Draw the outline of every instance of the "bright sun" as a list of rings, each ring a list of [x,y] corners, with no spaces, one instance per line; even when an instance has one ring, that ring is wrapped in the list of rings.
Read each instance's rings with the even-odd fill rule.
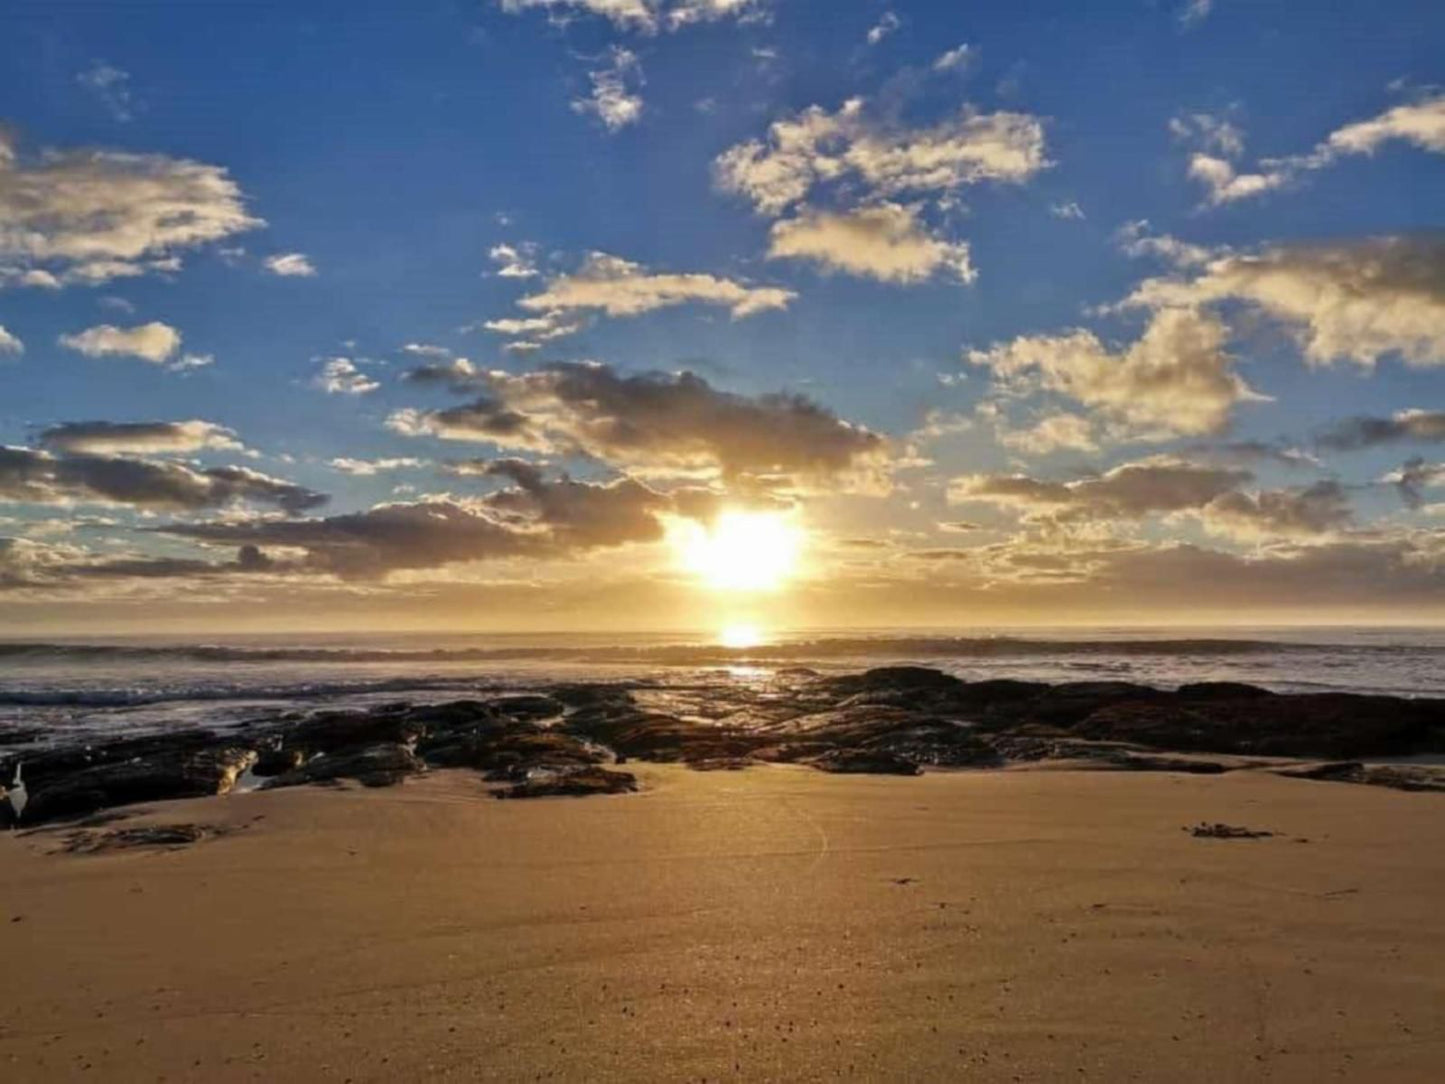
[[[672,541],[682,567],[716,590],[739,591],[764,591],[778,589],[795,573],[803,543],[803,531],[783,513],[731,510],[721,513],[709,529],[693,521],[681,521],[673,532]]]
[[[723,627],[719,633],[718,642],[723,647],[731,649],[748,649],[757,647],[763,644],[764,636],[762,632],[756,625],[745,623],[733,623]]]

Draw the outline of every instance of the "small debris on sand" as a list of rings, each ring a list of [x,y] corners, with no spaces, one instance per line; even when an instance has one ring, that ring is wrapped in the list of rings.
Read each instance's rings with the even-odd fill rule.
[[[1195,838],[1232,839],[1253,839],[1274,837],[1275,833],[1267,830],[1258,830],[1218,822],[1214,823],[1202,822],[1196,826],[1184,828]]]

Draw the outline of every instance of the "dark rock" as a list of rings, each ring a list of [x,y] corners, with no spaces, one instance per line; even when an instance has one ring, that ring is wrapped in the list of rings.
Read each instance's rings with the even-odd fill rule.
[[[1420,765],[1366,765],[1359,762],[1332,762],[1314,765],[1292,766],[1275,770],[1275,774],[1288,778],[1363,784],[1417,792],[1432,791],[1445,792],[1445,769]]]
[[[1143,702],[1150,703],[1168,698],[1169,694],[1153,688],[1126,682],[1106,681],[1061,683],[1048,688],[1036,697],[1014,705],[1014,714],[1021,722],[1069,729],[1105,706]]]
[[[543,728],[530,723],[501,720],[474,727],[466,731],[452,731],[418,742],[417,753],[429,764],[440,767],[472,768],[483,771],[537,767],[558,769],[579,767],[600,763],[607,758],[600,749],[577,737],[555,728]]]
[[[1346,758],[1408,751],[1422,742],[1442,709],[1434,702],[1337,693],[1188,701],[1177,698],[1120,703],[1095,711],[1074,728],[1078,735],[1091,738],[1126,741],[1163,749],[1270,756]]]
[[[566,731],[607,746],[620,755],[658,762],[675,762],[680,760],[744,754],[760,742],[758,738],[731,727],[698,725],[667,714],[646,712],[633,707],[617,706],[601,706],[575,711],[563,724]]]
[[[1176,691],[1181,698],[1192,700],[1238,700],[1263,698],[1276,695],[1270,690],[1245,683],[1221,681],[1182,684]]]
[[[250,768],[253,775],[260,778],[273,777],[298,768],[305,761],[305,755],[300,748],[292,747],[270,748],[260,751],[256,763]]]
[[[263,790],[319,783],[333,783],[350,778],[368,787],[381,787],[399,784],[405,777],[425,771],[425,765],[407,746],[394,743],[382,743],[369,746],[338,750],[332,753],[315,756],[296,769],[271,778],[263,784]]]
[[[814,766],[823,771],[844,774],[883,774],[913,776],[922,773],[917,763],[888,752],[863,750],[836,750],[823,755],[812,762]]]
[[[849,701],[837,710],[815,713],[790,720],[772,729],[775,734],[794,736],[827,748],[880,754],[888,753],[916,764],[943,766],[979,766],[995,764],[999,761],[997,751],[971,728],[950,719],[897,707],[864,705]]]
[[[550,695],[569,708],[592,708],[604,705],[627,705],[632,703],[629,687],[618,685],[596,684],[573,684],[552,687],[549,691]]]
[[[824,683],[838,696],[848,696],[871,692],[912,692],[919,693],[953,692],[966,684],[957,678],[932,668],[912,666],[890,666],[870,669],[861,673],[845,675],[826,679]]]
[[[817,670],[802,666],[788,666],[779,668],[774,673],[775,678],[783,680],[794,680],[813,679],[821,676]]]
[[[496,797],[506,799],[517,799],[547,797],[583,797],[596,795],[629,793],[637,790],[636,777],[630,773],[595,767],[588,767],[569,772],[557,773],[540,773],[497,792]]]
[[[82,745],[61,746],[40,750],[10,751],[0,756],[0,780],[12,781],[17,766],[23,762],[25,783],[32,789],[49,779],[111,764],[213,750],[228,744],[227,740],[210,731],[196,729],[176,731]]]
[[[154,801],[198,797],[228,793],[234,785],[237,776],[252,764],[257,756],[249,749],[225,747],[190,752],[182,751],[162,752],[121,762],[103,763],[61,775],[49,771],[33,782],[30,762],[25,763],[29,801],[24,813],[25,823],[39,823],[66,817],[80,816],[115,806]]]
[[[751,757],[728,757],[727,756],[688,760],[687,765],[691,770],[703,772],[724,771],[736,771],[743,770],[759,762]]]
[[[1232,766],[1214,761],[1164,755],[1127,752],[1116,756],[1112,761],[1120,767],[1128,770],[1143,771],[1159,771],[1206,775],[1218,775],[1233,770]]]
[[[563,714],[566,706],[560,701],[548,695],[531,694],[506,696],[493,701],[491,705],[499,712],[515,719],[537,721],[554,718]]]
[[[427,733],[427,721],[405,704],[384,706],[366,711],[327,711],[314,714],[288,728],[284,734],[286,747],[303,750],[307,755],[332,752],[364,745],[389,744],[407,744]]]

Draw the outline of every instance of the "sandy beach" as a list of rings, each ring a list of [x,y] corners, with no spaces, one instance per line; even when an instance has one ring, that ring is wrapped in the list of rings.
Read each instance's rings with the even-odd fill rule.
[[[1283,779],[1254,771],[1212,777],[1061,770],[932,773],[918,778],[840,777],[784,765],[714,773],[644,765],[641,794],[581,800],[491,801],[473,772],[438,771],[389,790],[302,788],[151,805],[111,827],[177,822],[213,826],[223,833],[180,849],[61,854],[66,827],[0,837],[0,949],[8,992],[0,1014],[0,1068],[13,1080],[783,1079],[1174,1080],[1437,1080],[1445,1060],[1445,829],[1438,795]],[[1274,831],[1270,839],[1198,840],[1182,829],[1204,819]]]

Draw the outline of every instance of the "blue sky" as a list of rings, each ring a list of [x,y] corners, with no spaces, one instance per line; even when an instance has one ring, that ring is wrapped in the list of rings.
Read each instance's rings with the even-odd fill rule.
[[[1445,248],[1444,8],[1430,2],[1314,5],[1250,0],[973,5],[913,0],[476,0],[472,3],[315,5],[18,3],[0,15],[0,385],[0,443],[15,450],[0,484],[0,612],[16,621],[121,624],[163,612],[184,623],[258,622],[276,598],[307,599],[306,612],[465,624],[465,606],[426,608],[454,590],[502,624],[545,608],[553,625],[606,623],[615,597],[645,596],[647,620],[668,625],[693,588],[669,565],[664,534],[704,491],[706,516],[725,505],[783,509],[808,531],[813,558],[788,597],[755,602],[781,623],[1028,621],[1043,608],[1079,619],[1180,619],[1215,575],[1237,578],[1236,597],[1289,617],[1419,618],[1445,599],[1444,484]],[[568,399],[567,365],[600,366],[614,401]],[[511,458],[542,466],[544,481],[523,484],[511,468],[458,473],[448,462]],[[131,489],[93,483],[99,459],[149,463]],[[386,516],[419,516],[402,541],[378,546],[371,531]],[[427,533],[441,506],[464,519],[444,540]],[[62,429],[69,423],[145,423],[147,430]],[[1353,417],[1379,420],[1368,440],[1344,436]],[[586,532],[570,517],[573,498],[590,503]],[[438,411],[485,402],[464,424]],[[706,392],[679,390],[682,370],[701,376]],[[250,481],[204,473],[239,465]]]

